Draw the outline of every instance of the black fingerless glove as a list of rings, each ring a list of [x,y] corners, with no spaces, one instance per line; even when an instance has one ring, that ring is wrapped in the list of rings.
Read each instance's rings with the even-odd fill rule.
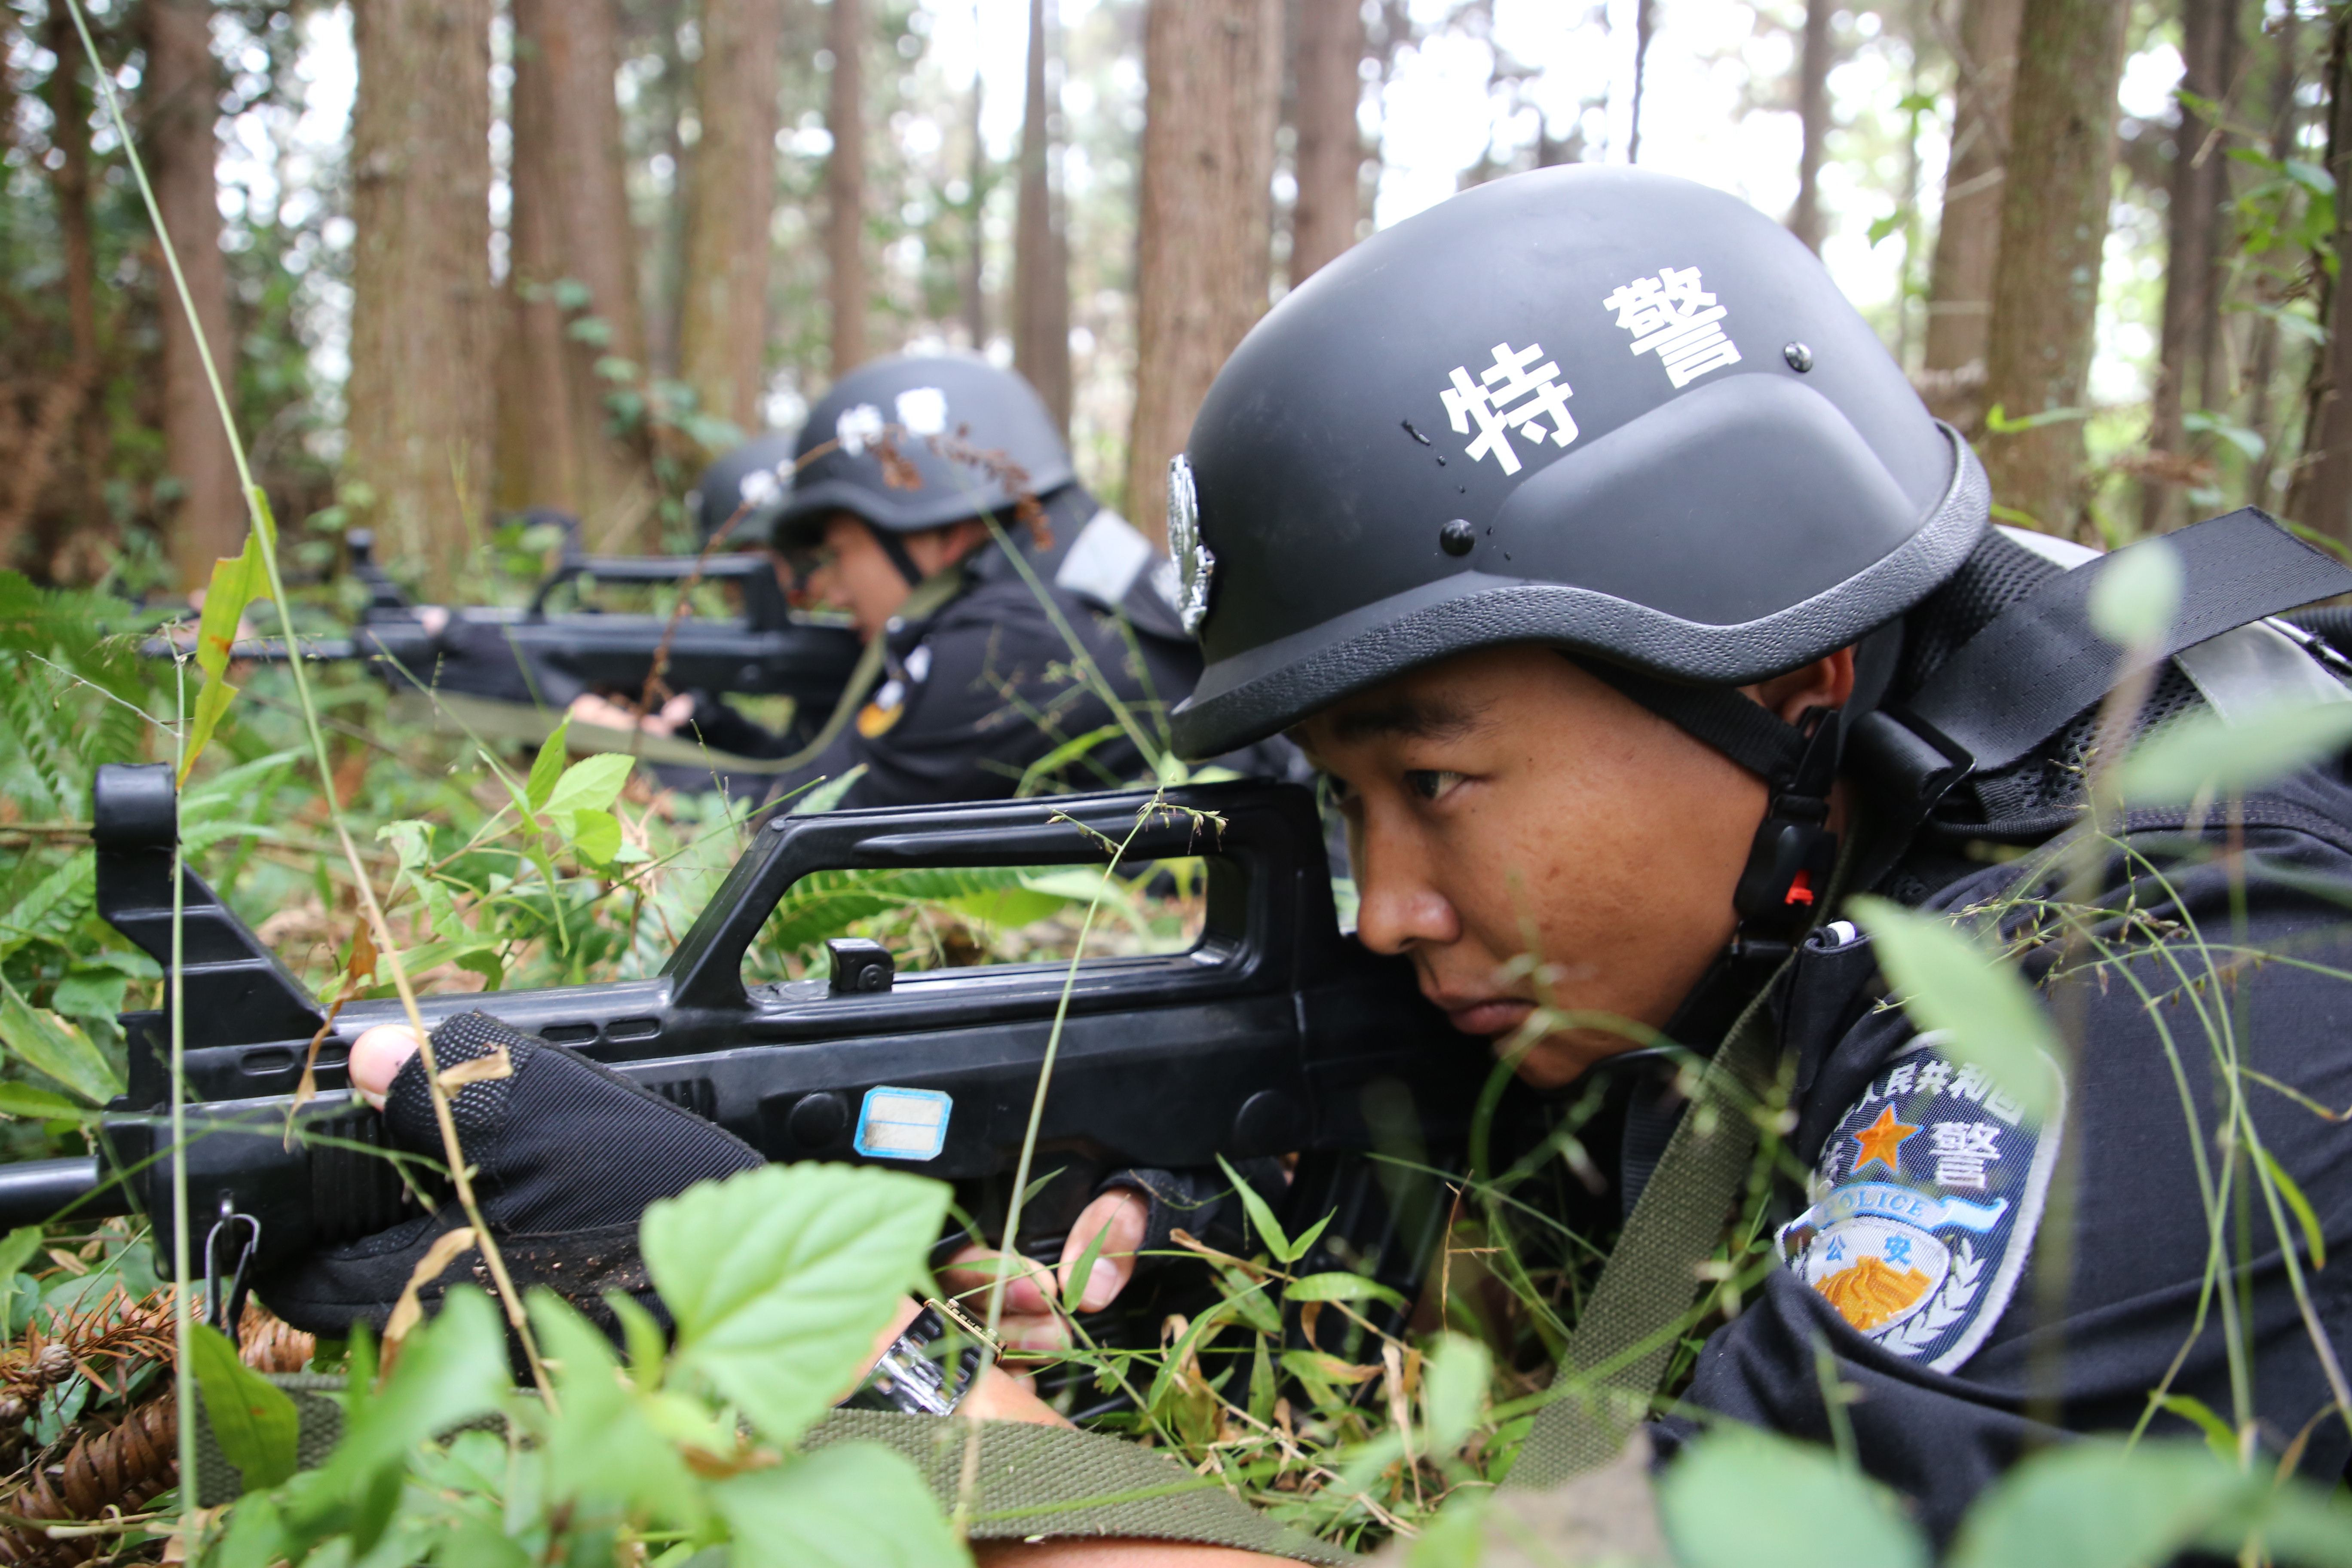
[[[507,1048],[510,1075],[464,1084],[450,1097],[452,1112],[480,1208],[518,1289],[548,1285],[609,1328],[603,1292],[622,1289],[663,1318],[637,1247],[638,1219],[646,1206],[705,1179],[722,1178],[764,1163],[756,1151],[712,1123],[668,1102],[600,1064],[520,1032],[478,1011],[451,1018],[432,1033],[433,1051],[442,1070]],[[453,1195],[436,1194],[438,1208],[354,1242],[314,1251],[258,1281],[257,1292],[273,1311],[298,1328],[340,1339],[361,1319],[381,1330],[416,1266],[438,1237],[468,1222]],[[440,1161],[444,1150],[420,1052],[394,1077],[383,1114],[391,1144]],[[469,1280],[488,1286],[488,1271],[478,1247],[463,1254],[419,1293],[428,1310],[448,1286]]]
[[[1217,1250],[1245,1258],[1265,1245],[1249,1224],[1245,1205],[1223,1170],[1211,1167],[1173,1171],[1146,1168],[1123,1169],[1105,1177],[1096,1187],[1097,1194],[1123,1189],[1139,1192],[1150,1204],[1144,1237],[1139,1246],[1137,1268],[1139,1273],[1181,1259],[1152,1256],[1177,1249],[1172,1232],[1179,1229]],[[1259,1195],[1272,1205],[1278,1205],[1287,1184],[1280,1160],[1265,1158],[1240,1162],[1234,1168]]]

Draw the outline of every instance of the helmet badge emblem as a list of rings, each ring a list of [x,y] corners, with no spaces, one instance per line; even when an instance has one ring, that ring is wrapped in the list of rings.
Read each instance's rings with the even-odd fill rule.
[[[1654,352],[1676,390],[1713,370],[1740,363],[1741,355],[1722,324],[1728,311],[1711,292],[1702,289],[1700,268],[1664,268],[1657,275],[1637,278],[1619,287],[1602,301],[1603,308],[1616,314],[1618,327],[1634,335],[1629,350],[1635,356]]]
[[[1181,574],[1180,616],[1186,634],[1197,636],[1207,614],[1215,558],[1201,536],[1196,486],[1187,458],[1180,454],[1170,460],[1167,486],[1167,535],[1171,555]]]
[[[1559,380],[1558,363],[1545,359],[1539,343],[1515,350],[1507,342],[1492,346],[1493,362],[1474,383],[1466,365],[1457,365],[1449,374],[1450,384],[1439,392],[1454,433],[1468,435],[1475,421],[1478,434],[1465,450],[1474,463],[1492,456],[1506,476],[1518,474],[1523,463],[1507,437],[1513,429],[1538,448],[1547,438],[1561,448],[1577,439],[1578,426],[1565,405],[1573,389]]]

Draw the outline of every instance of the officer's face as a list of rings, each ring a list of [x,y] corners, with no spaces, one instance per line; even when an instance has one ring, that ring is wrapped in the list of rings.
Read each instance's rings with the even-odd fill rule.
[[[1520,1058],[1520,1075],[1544,1087],[1570,1081],[1596,1059],[1643,1042],[1616,1019],[1653,1028],[1663,1026],[1734,931],[1732,895],[1767,800],[1760,781],[1548,648],[1513,647],[1462,656],[1355,697],[1304,722],[1294,733],[1330,779],[1347,822],[1360,903],[1359,934],[1375,951],[1411,957],[1424,992],[1465,1032],[1512,1045],[1541,1005],[1582,1017],[1550,1028]],[[1850,657],[1843,654],[1752,690],[1790,720],[1813,704],[1842,701],[1852,682]]]

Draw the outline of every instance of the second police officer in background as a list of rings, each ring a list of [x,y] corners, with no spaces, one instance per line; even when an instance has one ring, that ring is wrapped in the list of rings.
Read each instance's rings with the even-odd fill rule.
[[[706,531],[737,516],[730,538],[770,544],[797,603],[846,610],[878,663],[815,742],[801,751],[709,694],[684,694],[642,721],[652,731],[696,739],[726,755],[786,761],[782,772],[735,774],[736,784],[790,801],[825,781],[856,777],[835,804],[850,806],[940,803],[1124,784],[1153,774],[1153,759],[1168,751],[1168,714],[1198,677],[1198,652],[1176,612],[1174,570],[1140,532],[1087,492],[1045,405],[1020,376],[971,357],[942,355],[888,358],[859,367],[827,391],[795,437],[761,437],[713,465],[694,501]],[[583,716],[625,725],[627,718],[599,704]]]

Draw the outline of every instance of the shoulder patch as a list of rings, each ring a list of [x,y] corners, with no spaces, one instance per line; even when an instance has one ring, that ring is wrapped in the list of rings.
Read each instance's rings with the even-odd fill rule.
[[[1854,1327],[1889,1351],[1942,1373],[1956,1370],[1974,1353],[2006,1309],[2032,1249],[2057,1154],[2063,1117],[2063,1083],[2049,1125],[2039,1123],[1973,1065],[1955,1063],[1934,1034],[1922,1036],[1889,1062],[1838,1121],[1822,1152],[1813,1185],[1817,1201],[1777,1234],[1781,1260]]]

